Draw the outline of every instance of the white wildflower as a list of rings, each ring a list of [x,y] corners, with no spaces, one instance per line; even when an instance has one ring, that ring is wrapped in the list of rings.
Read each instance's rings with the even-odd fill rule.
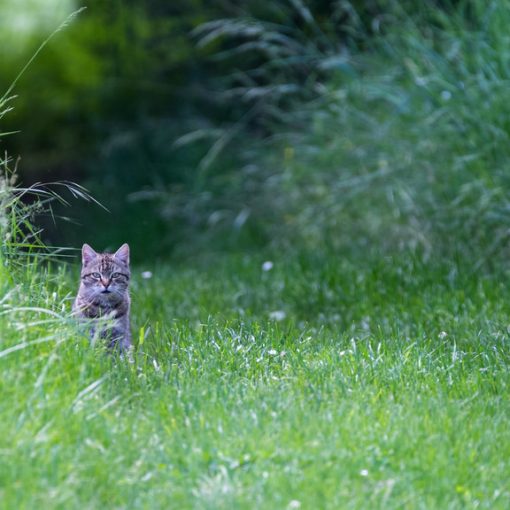
[[[270,271],[274,266],[273,262],[271,261],[265,261],[262,265],[262,270],[266,272]]]
[[[269,314],[269,318],[274,320],[277,321],[281,321],[285,319],[286,318],[286,314],[285,311],[281,310],[278,310],[274,311]]]
[[[450,100],[452,96],[451,92],[447,90],[443,90],[441,93],[441,99],[445,101],[449,101]]]

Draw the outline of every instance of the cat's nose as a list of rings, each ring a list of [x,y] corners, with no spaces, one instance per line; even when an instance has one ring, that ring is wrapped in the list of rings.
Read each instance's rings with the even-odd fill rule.
[[[103,286],[104,286],[106,290],[110,284],[110,281],[108,280],[104,280],[106,279],[101,278],[101,282]]]

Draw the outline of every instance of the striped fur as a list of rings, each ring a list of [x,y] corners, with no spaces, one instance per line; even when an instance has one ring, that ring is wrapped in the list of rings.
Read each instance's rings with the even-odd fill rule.
[[[89,245],[84,244],[82,250],[82,260],[81,279],[78,293],[73,305],[73,312],[77,317],[90,320],[91,338],[98,337],[106,341],[108,346],[122,351],[131,347],[129,282],[130,278],[129,259],[129,246],[125,243],[114,254],[106,253],[97,253]]]

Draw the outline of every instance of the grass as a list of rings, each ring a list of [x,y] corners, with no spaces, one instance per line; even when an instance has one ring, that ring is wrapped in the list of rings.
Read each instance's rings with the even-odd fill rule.
[[[0,497],[5,508],[169,508],[508,508],[510,497],[508,489],[510,443],[508,393],[510,383],[506,304],[510,297],[502,276],[482,278],[442,267],[426,266],[410,258],[352,263],[317,254],[291,259],[273,256],[274,268],[263,272],[261,257],[232,257],[209,264],[194,262],[185,267],[136,267],[133,285],[134,319],[138,350],[134,365],[106,355],[75,333],[65,320],[26,310],[0,316],[2,330],[0,428]],[[60,271],[43,275],[31,283],[27,301],[56,310],[68,309],[76,278]],[[45,337],[50,332],[51,340],[5,354],[10,347]],[[283,321],[269,318],[274,311],[284,312]],[[151,269],[153,277],[145,280],[140,272]]]

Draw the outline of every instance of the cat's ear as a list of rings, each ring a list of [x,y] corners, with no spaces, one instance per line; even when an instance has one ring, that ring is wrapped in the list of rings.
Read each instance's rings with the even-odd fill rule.
[[[125,243],[115,252],[114,257],[118,260],[127,265],[129,265],[129,259],[130,255],[129,244]]]
[[[85,266],[97,257],[97,254],[93,248],[87,244],[82,245],[82,264]]]

